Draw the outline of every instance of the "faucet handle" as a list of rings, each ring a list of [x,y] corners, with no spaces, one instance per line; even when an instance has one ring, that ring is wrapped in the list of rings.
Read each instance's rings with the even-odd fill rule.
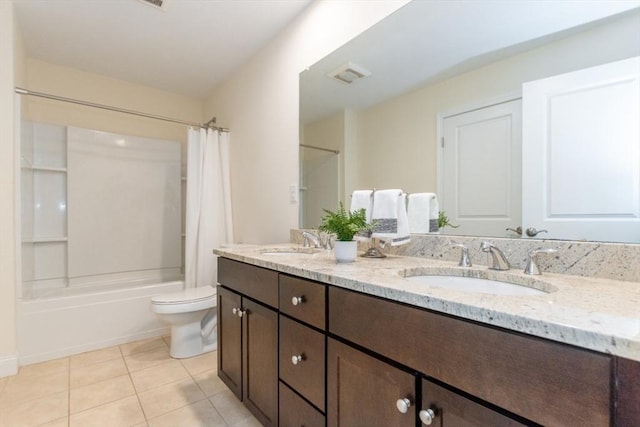
[[[549,254],[558,252],[558,249],[551,248],[543,249],[539,248],[539,249],[529,251],[528,256],[528,260],[524,270],[524,274],[535,275],[541,275],[541,271],[535,261],[534,256],[537,254],[545,253]]]
[[[458,266],[465,267],[471,267],[472,263],[469,256],[468,248],[467,246],[463,244],[459,244],[449,243],[449,246],[461,248],[461,257]]]

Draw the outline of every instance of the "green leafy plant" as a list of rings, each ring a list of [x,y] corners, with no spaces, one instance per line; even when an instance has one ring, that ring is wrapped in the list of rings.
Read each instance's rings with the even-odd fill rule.
[[[321,224],[318,228],[319,231],[335,234],[338,241],[349,241],[353,240],[354,235],[360,231],[367,230],[369,227],[366,220],[366,213],[364,209],[360,209],[353,212],[346,211],[342,202],[339,203],[339,208],[334,212],[323,208],[325,214],[321,220]]]
[[[438,216],[438,228],[443,228],[448,226],[453,228],[457,228],[460,226],[458,225],[454,225],[449,222],[449,220],[444,211],[439,211]]]

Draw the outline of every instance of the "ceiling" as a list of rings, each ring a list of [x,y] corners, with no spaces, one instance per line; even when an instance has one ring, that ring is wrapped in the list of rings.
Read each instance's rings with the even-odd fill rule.
[[[162,10],[140,0],[13,0],[18,26],[22,34],[28,57],[198,98],[205,98],[217,85],[245,63],[287,26],[310,4],[313,0],[166,0]]]

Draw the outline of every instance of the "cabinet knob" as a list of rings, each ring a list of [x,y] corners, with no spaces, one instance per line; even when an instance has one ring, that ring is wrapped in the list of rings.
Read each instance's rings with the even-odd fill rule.
[[[305,360],[304,354],[299,354],[301,355],[294,355],[291,357],[291,361],[293,365],[296,365],[304,360]]]
[[[236,307],[232,308],[232,312],[233,314],[238,316],[238,317],[242,318],[246,311],[239,308],[234,308]]]
[[[401,398],[396,401],[396,406],[399,412],[404,414],[408,412],[408,411],[411,406],[411,400],[408,398]]]
[[[419,417],[421,421],[424,425],[431,425],[436,416],[435,412],[432,409],[428,408],[430,409],[421,410],[419,413]]]
[[[291,300],[292,305],[296,306],[302,304],[305,300],[304,301],[304,296],[293,296]]]

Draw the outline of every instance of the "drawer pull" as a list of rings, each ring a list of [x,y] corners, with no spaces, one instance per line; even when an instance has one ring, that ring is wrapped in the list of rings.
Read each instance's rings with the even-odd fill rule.
[[[408,398],[401,398],[403,399],[398,399],[396,402],[396,406],[399,412],[405,414],[403,413],[408,413],[407,412],[411,406],[411,400]]]
[[[232,311],[233,314],[239,316],[237,317],[242,318],[246,311],[239,308],[233,308]]]
[[[294,355],[291,357],[291,361],[293,365],[296,365],[301,362],[305,360],[305,358],[304,354],[299,354],[301,355]]]
[[[291,300],[292,305],[296,306],[301,304],[304,302],[305,302],[304,296],[293,296]]]
[[[430,409],[422,410],[419,413],[419,417],[421,421],[424,425],[431,425],[436,416],[435,412],[432,409],[428,408]]]

